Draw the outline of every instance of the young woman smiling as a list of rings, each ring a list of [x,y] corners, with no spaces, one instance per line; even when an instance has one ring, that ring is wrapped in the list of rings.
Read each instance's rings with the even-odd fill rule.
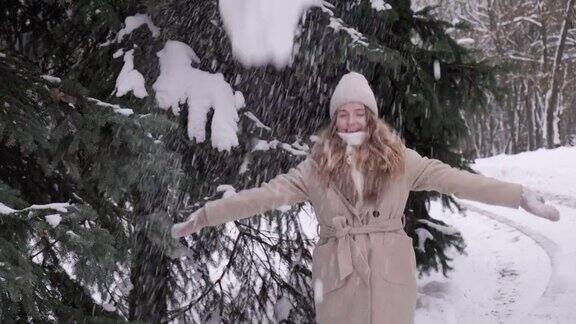
[[[172,237],[181,237],[201,230],[202,228],[252,216],[280,206],[310,201],[319,224],[319,241],[313,252],[312,283],[314,288],[317,322],[322,323],[385,323],[396,324],[413,323],[416,300],[416,262],[411,238],[404,231],[404,210],[410,191],[432,190],[466,199],[513,208],[522,207],[532,214],[554,221],[559,219],[558,209],[545,203],[538,195],[518,184],[507,182],[457,169],[438,160],[425,157],[406,147],[403,142],[379,116],[376,99],[366,79],[359,73],[352,72],[343,76],[334,91],[329,108],[331,123],[321,131],[309,157],[293,168],[256,188],[241,191],[233,196],[209,202],[192,214],[187,221],[173,225]]]

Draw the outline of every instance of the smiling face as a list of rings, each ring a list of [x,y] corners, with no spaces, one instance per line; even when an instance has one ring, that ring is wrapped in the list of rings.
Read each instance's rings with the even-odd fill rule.
[[[364,105],[360,103],[348,103],[343,105],[337,110],[336,115],[336,120],[335,124],[338,132],[345,132],[347,133],[361,131],[365,131],[367,127],[366,109]]]

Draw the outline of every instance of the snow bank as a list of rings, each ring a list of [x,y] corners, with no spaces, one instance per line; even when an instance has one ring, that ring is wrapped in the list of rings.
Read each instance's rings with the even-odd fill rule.
[[[466,254],[459,254],[452,248],[445,251],[448,257],[453,258],[454,271],[449,274],[449,278],[443,277],[441,273],[434,272],[424,276],[418,280],[418,297],[415,324],[475,323],[479,324],[514,323],[537,323],[533,321],[521,320],[542,294],[551,269],[546,253],[530,238],[508,226],[497,222],[483,215],[470,211],[463,215],[443,208],[440,201],[436,200],[430,203],[430,216],[439,219],[460,230],[466,244]]]
[[[466,243],[466,255],[458,255],[452,248],[446,251],[448,256],[454,258],[454,270],[447,279],[437,272],[419,279],[419,296],[415,323],[543,323],[572,323],[576,317],[576,310],[573,306],[576,295],[576,281],[573,274],[576,267],[576,197],[576,175],[573,171],[576,164],[576,147],[560,147],[555,149],[544,149],[512,155],[503,154],[476,160],[472,168],[487,176],[528,186],[544,194],[546,201],[559,209],[561,216],[560,222],[550,222],[534,216],[521,209],[514,209],[466,200],[461,202],[466,209],[466,216],[443,209],[439,201],[431,202],[430,216],[442,220],[452,227],[459,229]]]
[[[234,57],[242,64],[249,67],[266,65],[272,63],[279,69],[291,63],[293,44],[299,21],[301,17],[309,8],[323,5],[321,0],[241,0],[219,0],[219,9],[224,25],[231,42]]]
[[[506,218],[510,222],[520,228],[550,252],[551,258],[552,272],[546,289],[536,304],[527,309],[523,322],[530,323],[572,323],[576,315],[576,310],[573,306],[576,298],[576,281],[573,273],[576,268],[576,204],[576,174],[573,169],[576,164],[576,147],[561,147],[553,149],[544,149],[512,155],[499,155],[483,159],[478,159],[472,167],[484,174],[498,179],[522,184],[543,194],[546,202],[556,207],[560,212],[560,222],[550,222],[532,215],[521,209],[514,210],[503,207],[471,202],[474,206]]]
[[[242,108],[244,104],[243,96],[240,92],[235,93],[229,83],[227,83],[221,73],[214,74],[191,67],[192,62],[199,62],[199,58],[189,46],[179,41],[168,41],[163,49],[157,53],[160,61],[160,75],[153,85],[159,107],[166,110],[170,108],[175,115],[179,114],[180,104],[188,103],[188,138],[201,142],[205,142],[205,125],[210,107],[214,109],[214,113],[211,126],[211,145],[221,150],[229,150],[234,146],[238,145],[237,131],[238,127],[237,123],[239,119],[237,109]]]
[[[514,155],[507,155],[503,154],[495,156],[489,158],[477,159],[472,167],[480,172],[494,177],[498,179],[520,183],[540,192],[549,193],[553,193],[567,196],[576,197],[576,171],[576,147],[561,147],[554,149],[541,149],[534,151],[521,153]]]

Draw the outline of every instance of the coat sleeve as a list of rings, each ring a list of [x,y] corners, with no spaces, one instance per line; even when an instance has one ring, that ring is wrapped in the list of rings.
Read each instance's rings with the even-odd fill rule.
[[[489,177],[454,168],[440,161],[440,160],[423,157],[413,150],[406,148],[406,173],[411,191],[435,191],[445,194],[453,194],[459,198],[472,200],[494,205],[516,208],[520,206],[522,191],[522,186],[519,184],[502,181]]]
[[[311,158],[307,158],[295,167],[291,169],[286,173],[279,175],[258,187],[243,190],[232,196],[208,202],[200,211],[206,218],[209,226],[214,226],[231,221],[249,217],[284,205],[291,205],[309,200],[308,199],[308,181],[310,177],[313,166],[313,162]]]

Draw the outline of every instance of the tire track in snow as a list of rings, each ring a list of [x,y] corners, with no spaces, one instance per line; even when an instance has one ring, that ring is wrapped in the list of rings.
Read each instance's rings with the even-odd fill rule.
[[[513,306],[518,300],[518,287],[510,282],[515,280],[519,273],[511,267],[514,264],[507,265],[502,260],[498,250],[495,255],[496,259],[500,259],[497,265],[503,267],[498,270],[500,277],[499,281],[501,286],[496,293],[498,293],[494,298],[497,308],[490,310],[494,317],[498,319],[498,323],[522,323],[521,318],[523,314],[518,314],[519,310],[517,308],[515,313],[513,313]],[[506,227],[509,232],[515,231],[531,240],[538,247],[543,251],[550,261],[552,267],[551,251],[556,249],[556,244],[545,237],[538,233],[534,233],[526,228],[520,228],[521,226],[501,216],[468,204],[461,202],[459,203],[469,211],[487,217],[495,222]],[[549,276],[545,287],[548,287],[550,280]],[[535,296],[539,300],[542,296]],[[535,236],[539,237],[536,240]]]
[[[557,323],[566,323],[567,316],[566,315],[567,310],[559,308],[554,309],[554,305],[561,304],[560,300],[564,298],[567,293],[567,283],[561,272],[563,268],[561,256],[562,255],[560,247],[553,241],[544,235],[523,225],[517,223],[505,217],[469,204],[460,202],[462,206],[469,210],[491,218],[497,221],[512,227],[533,240],[544,250],[550,259],[551,267],[551,272],[545,289],[539,300],[529,314],[526,314],[525,318],[528,323]],[[549,198],[554,197],[562,197],[562,195],[548,195]],[[563,202],[573,203],[569,197]],[[538,310],[538,308],[542,309],[545,311]],[[574,312],[569,310],[568,313]]]
[[[448,279],[436,274],[423,277],[419,284],[416,324],[450,324],[467,323],[482,324],[523,323],[519,320],[540,298],[547,285],[550,272],[549,256],[541,246],[528,236],[520,232],[515,228],[483,214],[474,212],[471,208],[467,214],[447,212],[435,203],[432,208],[431,214],[460,230],[467,245],[467,253],[463,255],[453,255],[455,270]],[[526,255],[517,251],[530,251]],[[533,264],[543,265],[534,269]],[[529,284],[536,279],[537,285]]]
[[[560,204],[571,208],[576,209],[576,197],[568,196],[570,195],[557,194],[549,192],[535,190],[535,191],[543,196],[546,201],[548,201]]]

